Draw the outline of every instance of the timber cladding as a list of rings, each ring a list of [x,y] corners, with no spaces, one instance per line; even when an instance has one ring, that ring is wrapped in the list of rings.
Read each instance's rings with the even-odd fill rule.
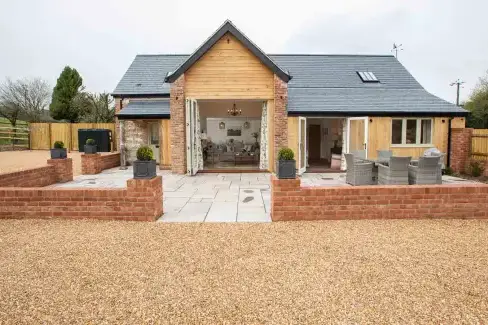
[[[435,147],[444,153],[447,153],[448,147],[448,141],[449,117],[440,117],[432,118],[433,122],[433,133],[432,146],[419,146],[397,147],[391,145],[391,125],[392,117],[368,117],[368,158],[376,158],[377,154],[377,150],[393,150],[394,155],[403,156],[412,156],[412,158],[416,158],[423,155],[423,154],[426,149]]]
[[[227,33],[198,60],[189,70],[185,72],[185,96],[190,98],[201,99],[273,99],[274,75],[272,71],[268,68],[253,54],[231,34]]]

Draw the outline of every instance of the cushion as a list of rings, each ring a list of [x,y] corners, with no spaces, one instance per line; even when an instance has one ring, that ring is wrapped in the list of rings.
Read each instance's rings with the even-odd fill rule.
[[[226,148],[226,152],[234,152],[234,147],[230,146],[231,145],[227,145]]]

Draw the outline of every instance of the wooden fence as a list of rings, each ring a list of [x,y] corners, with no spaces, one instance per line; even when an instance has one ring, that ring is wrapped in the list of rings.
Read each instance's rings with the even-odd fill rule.
[[[16,150],[21,149],[28,149],[29,145],[29,128],[25,125],[20,124],[14,127],[9,123],[0,123],[0,151]]]
[[[31,134],[30,139],[30,148],[34,150],[42,149],[46,150],[52,148],[55,141],[63,141],[67,149],[70,150],[78,151],[78,129],[110,129],[112,132],[112,145],[111,143],[112,150],[116,150],[115,141],[116,137],[115,130],[115,123],[30,123],[30,130]]]
[[[474,129],[471,141],[472,141],[471,146],[471,154],[472,158],[480,160],[488,160],[488,129]]]

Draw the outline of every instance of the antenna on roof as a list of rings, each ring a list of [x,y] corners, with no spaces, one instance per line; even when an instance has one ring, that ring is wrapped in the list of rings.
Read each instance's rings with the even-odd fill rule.
[[[458,78],[458,79],[450,84],[450,86],[452,86],[456,85],[457,89],[456,104],[458,107],[459,105],[460,91],[461,85],[465,83],[465,82]]]
[[[404,45],[400,44],[393,43],[393,47],[391,51],[395,53],[395,56],[398,60],[398,51],[402,51],[403,50],[402,46]]]

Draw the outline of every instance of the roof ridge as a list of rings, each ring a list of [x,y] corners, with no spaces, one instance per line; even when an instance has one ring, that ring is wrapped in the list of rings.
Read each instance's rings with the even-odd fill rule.
[[[311,54],[303,53],[294,54],[292,53],[287,53],[279,54],[273,53],[275,54],[269,54],[267,55],[274,56],[341,56],[362,57],[394,57],[394,55],[386,54],[328,54],[322,53],[324,54],[310,53]]]

